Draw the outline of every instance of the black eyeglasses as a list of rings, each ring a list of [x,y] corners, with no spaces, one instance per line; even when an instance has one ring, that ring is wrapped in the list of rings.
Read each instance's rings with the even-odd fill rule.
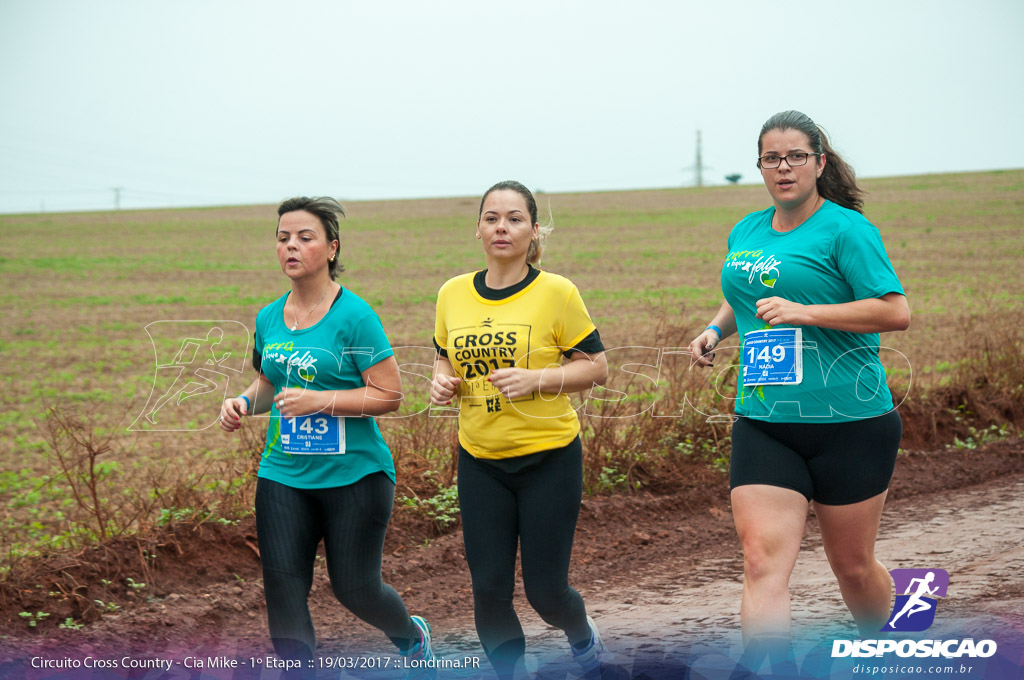
[[[810,156],[821,156],[820,153],[795,152],[782,156],[775,154],[769,154],[758,158],[757,167],[765,169],[775,169],[779,167],[784,159],[790,167],[795,167],[802,166],[806,164]]]

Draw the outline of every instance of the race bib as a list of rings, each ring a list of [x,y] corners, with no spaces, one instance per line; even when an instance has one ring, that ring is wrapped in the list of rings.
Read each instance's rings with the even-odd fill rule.
[[[322,414],[314,414],[287,419],[281,418],[281,439],[283,452],[290,454],[338,455],[346,453],[346,446],[344,418]]]
[[[751,331],[744,336],[743,350],[743,387],[765,385],[795,385],[802,381],[802,336],[800,328],[782,328]]]

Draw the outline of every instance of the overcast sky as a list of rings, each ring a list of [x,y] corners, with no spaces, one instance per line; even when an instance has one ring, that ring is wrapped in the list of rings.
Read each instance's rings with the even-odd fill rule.
[[[771,113],[796,107],[819,122],[862,177],[1024,167],[1024,4],[1021,0],[804,2],[568,1],[293,1],[289,2],[0,0],[0,212],[111,208],[119,186],[122,208],[272,202],[294,194],[328,194],[349,199],[479,194],[498,179],[513,178],[548,192],[694,185],[697,129],[703,131],[704,184],[721,184],[728,173],[742,173],[744,182],[760,181],[754,164],[757,132]]]

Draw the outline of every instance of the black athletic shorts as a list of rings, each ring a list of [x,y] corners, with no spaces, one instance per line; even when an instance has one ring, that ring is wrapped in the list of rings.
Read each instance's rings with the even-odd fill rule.
[[[897,411],[893,410],[883,415],[863,420],[834,423],[778,423],[741,417],[733,424],[730,466],[730,488],[752,484],[762,484],[792,489],[817,502],[828,505],[842,505],[856,503],[880,494],[887,489],[892,476],[902,432],[902,421]]]

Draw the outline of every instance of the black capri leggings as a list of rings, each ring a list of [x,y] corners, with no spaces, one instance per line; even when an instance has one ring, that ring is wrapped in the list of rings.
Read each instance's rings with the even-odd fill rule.
[[[261,557],[270,634],[276,653],[283,659],[309,659],[313,657],[316,641],[307,600],[311,588],[316,551],[322,538],[326,551],[326,563],[333,592],[339,601],[356,616],[383,631],[403,651],[419,641],[419,634],[398,594],[381,580],[382,549],[393,502],[394,484],[384,472],[376,472],[348,486],[319,489],[299,489],[262,478],[258,478],[255,502],[258,540]]]
[[[856,421],[831,423],[778,423],[741,417],[733,424],[730,466],[730,488],[748,484],[763,484],[792,489],[823,505],[846,505],[866,500],[881,493],[887,489],[892,476],[902,432],[902,421],[897,411],[893,410],[883,415]]]
[[[500,678],[509,675],[516,660],[525,653],[524,633],[513,606],[517,547],[521,544],[523,581],[528,601],[546,623],[564,630],[571,644],[588,643],[591,635],[582,596],[568,584],[568,572],[574,535],[582,498],[582,447],[579,438],[565,447],[500,461],[477,459],[459,446],[458,488],[467,561],[471,573],[476,627],[482,645]]]

